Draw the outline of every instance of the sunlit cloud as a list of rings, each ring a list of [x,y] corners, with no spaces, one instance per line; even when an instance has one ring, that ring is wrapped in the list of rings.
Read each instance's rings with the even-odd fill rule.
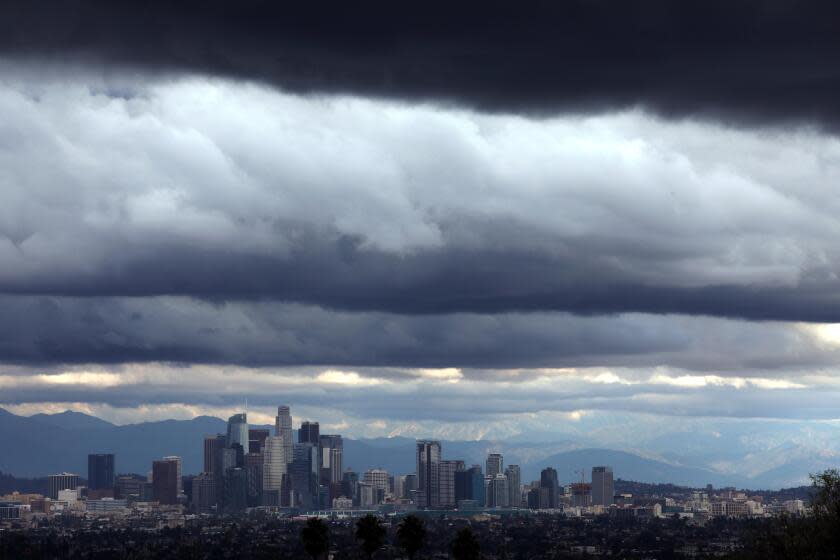
[[[332,384],[356,386],[371,386],[380,385],[386,381],[379,379],[364,377],[360,376],[357,372],[351,371],[327,370],[317,375],[316,379],[318,382]]]

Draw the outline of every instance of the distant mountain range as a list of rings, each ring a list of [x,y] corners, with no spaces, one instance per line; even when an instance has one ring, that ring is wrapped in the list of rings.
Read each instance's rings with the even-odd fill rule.
[[[18,416],[0,408],[0,439],[4,453],[0,454],[0,471],[23,477],[36,477],[63,471],[71,471],[86,476],[88,453],[115,453],[118,472],[147,473],[154,459],[169,455],[182,456],[184,473],[198,473],[203,467],[203,436],[226,432],[225,422],[218,418],[203,416],[188,420],[168,420],[119,426],[83,413],[36,414],[30,417]],[[803,477],[802,466],[814,467],[807,457],[799,456],[800,465],[766,457],[768,468],[754,476],[710,468],[699,461],[694,465],[673,457],[610,449],[587,448],[575,439],[554,442],[486,441],[442,441],[444,459],[464,459],[466,464],[483,464],[488,452],[502,452],[505,457],[505,464],[520,464],[523,482],[538,479],[541,470],[547,466],[556,468],[562,482],[577,480],[581,469],[587,476],[592,466],[611,465],[616,476],[626,480],[653,483],[667,482],[687,486],[699,487],[707,485],[757,488],[773,488],[798,485]],[[378,467],[398,475],[415,471],[414,440],[403,437],[367,439],[345,439],[344,466],[359,472]]]

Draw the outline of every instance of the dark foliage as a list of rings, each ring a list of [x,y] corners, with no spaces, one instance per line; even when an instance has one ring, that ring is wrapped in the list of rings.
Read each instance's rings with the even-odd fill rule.
[[[453,557],[457,560],[478,560],[480,557],[480,545],[474,533],[468,526],[458,531],[452,543],[451,548]]]
[[[301,538],[304,548],[309,555],[315,560],[326,557],[329,547],[329,530],[326,524],[318,518],[313,518],[308,520],[301,532]]]
[[[377,517],[369,514],[363,517],[356,523],[355,534],[356,539],[361,541],[361,546],[367,558],[371,558],[376,551],[382,547],[385,541],[386,531]]]
[[[423,548],[427,534],[425,526],[422,520],[413,515],[408,515],[400,524],[397,529],[397,538],[399,545],[411,559]]]

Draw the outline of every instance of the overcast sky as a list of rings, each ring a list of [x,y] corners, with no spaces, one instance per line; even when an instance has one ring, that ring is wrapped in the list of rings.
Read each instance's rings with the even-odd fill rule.
[[[120,422],[234,412],[247,400],[254,420],[269,421],[277,404],[290,404],[297,419],[317,419],[349,435],[506,437],[618,412],[645,425],[760,418],[818,422],[840,418],[840,104],[840,16],[832,3],[575,1],[544,6],[364,3],[328,13],[266,2],[120,3],[83,0],[74,3],[4,2],[0,8],[0,406],[25,414],[74,408]]]

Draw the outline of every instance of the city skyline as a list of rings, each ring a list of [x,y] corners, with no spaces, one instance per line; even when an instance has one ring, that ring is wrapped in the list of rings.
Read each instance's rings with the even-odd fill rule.
[[[305,511],[377,508],[387,504],[397,507],[425,510],[531,509],[563,511],[568,507],[614,508],[621,499],[614,491],[612,466],[592,466],[591,484],[583,485],[585,471],[579,471],[581,480],[563,488],[553,467],[543,468],[539,480],[523,484],[519,464],[505,464],[503,453],[487,452],[484,474],[478,464],[468,467],[463,459],[445,458],[441,441],[416,439],[416,469],[407,473],[391,472],[377,466],[361,472],[342,468],[343,437],[339,434],[321,434],[318,421],[302,421],[293,438],[291,406],[279,404],[273,431],[249,425],[246,412],[234,413],[226,421],[226,432],[202,437],[203,469],[198,473],[184,473],[182,456],[169,456],[152,460],[147,476],[117,471],[115,453],[88,453],[87,479],[66,471],[48,476],[47,512],[71,507],[82,498],[87,511],[127,511],[129,504],[151,502],[163,507],[182,506],[195,513],[225,515],[241,515],[254,509]]]

